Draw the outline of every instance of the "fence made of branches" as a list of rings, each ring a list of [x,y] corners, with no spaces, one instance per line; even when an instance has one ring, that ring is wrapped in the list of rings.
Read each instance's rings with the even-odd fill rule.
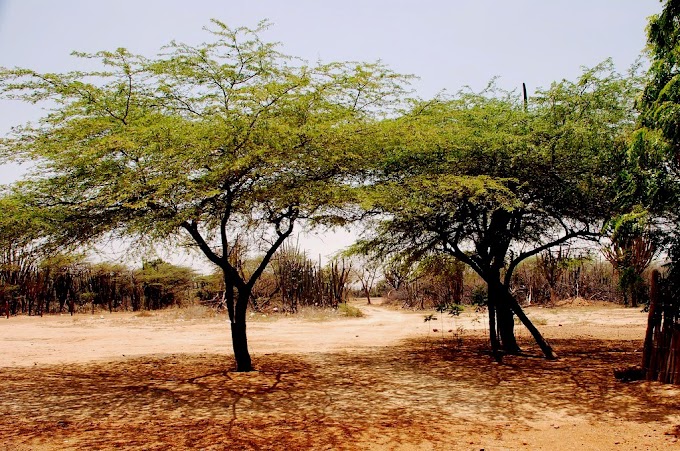
[[[647,380],[653,380],[665,383],[680,384],[680,298],[678,291],[679,282],[673,279],[673,275],[662,277],[659,271],[655,270],[652,274],[650,285],[650,298],[647,328],[643,350],[642,369]]]
[[[620,302],[622,298],[618,283],[618,278],[611,265],[607,262],[595,259],[587,255],[571,256],[567,250],[560,249],[544,252],[538,256],[523,263],[515,270],[512,280],[512,289],[520,301],[531,304],[543,304],[554,303],[560,300],[578,298],[611,302]]]
[[[306,254],[296,247],[290,246],[284,246],[278,253],[273,262],[273,271],[276,281],[276,292],[285,311],[296,312],[299,306],[315,306],[335,308],[347,299],[351,265],[344,259],[334,260],[324,267],[319,262],[315,262],[308,258]]]
[[[66,312],[73,314],[79,311],[102,309],[110,311],[152,309],[158,309],[182,303],[195,297],[193,280],[195,275],[192,270],[157,261],[135,270],[130,269],[122,265],[87,263],[75,256],[59,255],[38,261],[17,249],[5,249],[0,256],[0,313],[7,317],[18,314],[37,315]]]

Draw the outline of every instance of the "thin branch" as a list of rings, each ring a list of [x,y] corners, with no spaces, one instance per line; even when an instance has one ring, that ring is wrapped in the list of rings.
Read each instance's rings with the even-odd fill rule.
[[[587,230],[577,231],[568,233],[561,237],[553,241],[544,244],[533,249],[533,250],[521,253],[510,263],[506,272],[503,285],[508,286],[513,272],[519,263],[525,259],[530,257],[550,248],[568,241],[575,238],[584,237],[582,238],[590,237],[594,238],[599,237],[600,234],[596,232],[591,232]]]

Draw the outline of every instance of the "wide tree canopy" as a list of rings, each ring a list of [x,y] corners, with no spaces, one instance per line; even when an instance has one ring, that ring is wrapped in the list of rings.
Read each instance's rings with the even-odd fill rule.
[[[605,62],[592,69],[586,70],[578,80],[557,82],[524,103],[517,96],[490,88],[481,94],[463,92],[453,98],[416,104],[408,114],[393,121],[393,132],[383,144],[388,151],[373,169],[373,183],[361,189],[364,208],[378,214],[378,229],[369,232],[362,244],[364,250],[384,255],[404,254],[414,258],[431,253],[448,253],[466,263],[484,279],[489,288],[489,315],[492,346],[497,351],[502,346],[506,352],[519,352],[513,332],[513,312],[528,327],[548,358],[555,355],[509,292],[510,276],[521,261],[551,247],[579,238],[597,238],[603,224],[615,210],[616,189],[614,183],[622,154],[627,150],[626,133],[634,123],[632,103],[636,89],[633,80],[615,72],[610,62]]]
[[[635,133],[628,157],[628,165],[622,176],[622,197],[627,201],[624,205],[629,208],[637,203],[648,210],[655,218],[662,218],[662,229],[668,238],[666,244],[670,244],[670,256],[676,272],[680,255],[680,167],[680,3],[670,0],[665,2],[662,13],[651,18],[648,28],[648,50],[651,61],[646,85],[638,103],[640,114],[639,127]]]
[[[57,247],[82,246],[107,236],[124,237],[144,246],[163,242],[190,241],[223,272],[238,370],[252,369],[246,341],[245,312],[252,288],[271,258],[300,220],[333,220],[333,208],[343,200],[344,187],[363,160],[362,143],[372,135],[390,106],[398,104],[407,80],[378,64],[346,63],[319,64],[313,67],[281,54],[276,45],[261,41],[258,35],[266,26],[233,29],[213,20],[211,42],[195,46],[172,42],[159,56],[150,59],[124,50],[75,55],[101,63],[101,71],[43,74],[27,69],[3,69],[0,73],[0,92],[6,97],[47,104],[52,110],[38,125],[19,128],[14,135],[2,141],[0,149],[5,159],[26,160],[36,165],[31,176],[6,190],[6,199],[21,199],[23,207],[51,225],[42,229],[41,239]],[[233,266],[232,253],[244,239],[256,240],[264,258],[247,280]]]

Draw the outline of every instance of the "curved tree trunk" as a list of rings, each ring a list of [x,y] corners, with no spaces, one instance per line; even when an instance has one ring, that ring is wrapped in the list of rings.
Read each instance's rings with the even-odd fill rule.
[[[252,363],[248,348],[246,328],[246,313],[251,291],[245,286],[239,287],[238,296],[235,300],[235,291],[234,283],[225,270],[224,278],[225,286],[224,299],[230,320],[232,344],[236,365],[237,372],[247,372],[252,370]]]
[[[239,372],[245,372],[252,371],[252,363],[248,348],[246,329],[246,322],[240,323],[231,323],[231,332],[234,354],[236,362],[236,370]]]

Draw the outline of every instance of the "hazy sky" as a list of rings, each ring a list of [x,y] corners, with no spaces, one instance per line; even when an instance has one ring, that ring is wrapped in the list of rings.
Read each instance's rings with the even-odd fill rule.
[[[525,81],[531,91],[540,85],[546,87],[553,81],[577,76],[582,66],[591,66],[611,56],[619,69],[626,69],[644,48],[646,17],[662,10],[659,0],[388,0],[315,1],[311,0],[180,0],[0,0],[0,66],[10,67],[19,66],[45,71],[65,71],[80,63],[70,52],[108,50],[123,46],[136,53],[152,55],[171,39],[198,44],[209,37],[202,29],[214,17],[232,26],[254,26],[263,18],[274,23],[264,38],[281,42],[285,52],[312,61],[354,60],[373,61],[380,59],[396,71],[420,76],[415,86],[421,96],[431,96],[441,90],[456,91],[466,84],[480,89],[494,76],[499,76],[502,87],[515,88]],[[3,103],[0,118],[0,133],[6,133],[12,125],[35,116],[35,112]]]
[[[68,71],[80,62],[69,54],[72,50],[85,51],[110,50],[121,47],[150,56],[171,40],[198,44],[209,38],[203,29],[213,17],[233,26],[253,26],[266,18],[274,24],[263,37],[268,41],[281,41],[283,52],[312,61],[360,60],[374,61],[379,59],[396,71],[421,77],[413,84],[420,96],[429,97],[442,90],[454,92],[466,85],[481,90],[493,76],[499,76],[502,88],[515,89],[525,82],[531,92],[538,86],[548,87],[553,80],[576,78],[582,66],[591,66],[611,56],[620,70],[624,70],[634,62],[645,46],[645,28],[648,16],[660,12],[662,4],[657,0],[368,0],[321,1],[305,0],[59,0],[0,0],[0,66],[29,68],[47,72]],[[8,101],[0,101],[0,135],[7,133],[11,127],[40,116],[42,110]],[[17,167],[0,167],[0,183],[8,183],[19,175]]]

